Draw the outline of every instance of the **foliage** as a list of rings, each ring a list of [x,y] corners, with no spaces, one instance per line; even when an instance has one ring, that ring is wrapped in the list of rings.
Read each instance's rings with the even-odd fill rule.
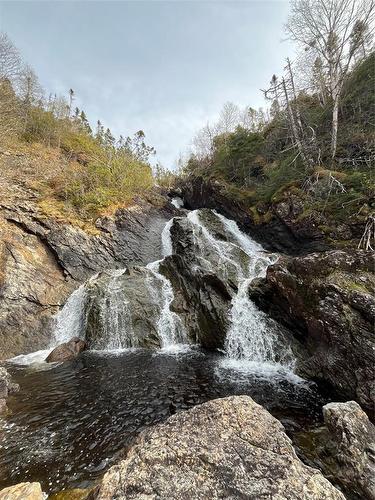
[[[46,100],[43,96],[43,91],[33,70],[23,63],[19,54],[7,35],[0,33],[0,142],[18,141],[29,146],[29,152],[33,153],[36,144],[58,151],[59,160],[48,165],[44,164],[45,172],[36,171],[37,188],[49,197],[41,201],[50,211],[53,198],[57,208],[62,202],[65,213],[75,209],[79,216],[85,218],[94,218],[107,209],[129,202],[135,195],[145,193],[154,183],[149,159],[155,152],[154,148],[147,145],[144,132],[140,130],[130,137],[116,139],[111,132],[99,120],[94,134],[85,112],[77,107],[73,108],[75,94],[73,89],[68,89],[67,98],[51,95]]]

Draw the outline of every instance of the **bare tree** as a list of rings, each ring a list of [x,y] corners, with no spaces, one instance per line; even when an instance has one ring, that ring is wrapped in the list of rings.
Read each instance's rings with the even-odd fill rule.
[[[17,49],[12,42],[6,33],[0,32],[0,79],[6,79],[13,83],[19,76],[21,72],[22,64],[21,58]]]
[[[15,91],[15,83],[20,74],[22,62],[18,51],[9,38],[5,33],[0,33],[0,137],[4,138],[10,133],[18,130],[20,123],[19,107],[17,97]]]
[[[366,48],[372,39],[375,7],[375,0],[292,0],[291,14],[286,25],[286,30],[290,38],[300,44],[304,50],[313,52],[321,60],[321,70],[324,71],[328,94],[332,101],[332,124],[331,157],[335,158],[337,146],[338,120],[339,105],[345,78],[350,70],[354,61],[360,59],[366,52]]]
[[[223,107],[220,113],[219,120],[216,127],[218,133],[222,133],[227,134],[234,131],[238,124],[240,115],[240,111],[238,106],[231,102],[226,102]]]

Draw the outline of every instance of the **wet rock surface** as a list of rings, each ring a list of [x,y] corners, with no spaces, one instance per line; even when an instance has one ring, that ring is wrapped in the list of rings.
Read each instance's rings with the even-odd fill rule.
[[[281,322],[292,328],[305,345],[310,357],[298,359],[298,371],[305,376],[327,382],[344,397],[353,398],[372,412],[374,401],[374,382],[375,342],[373,328],[375,313],[375,279],[373,271],[373,255],[369,252],[354,250],[342,251],[337,250],[318,254],[310,254],[304,257],[284,258],[268,268],[266,279],[253,284],[250,294],[252,299],[261,307]]]
[[[87,306],[87,322],[85,338],[90,349],[98,349],[128,347],[160,347],[160,341],[157,330],[157,324],[159,316],[161,296],[153,296],[152,289],[155,279],[151,271],[143,267],[135,266],[118,273],[101,273],[98,278],[87,284],[88,295]]]
[[[160,257],[161,253],[160,233],[167,220],[179,213],[166,196],[156,205],[145,199],[136,199],[132,206],[117,210],[113,216],[97,219],[95,231],[89,232],[58,219],[45,215],[38,205],[38,192],[26,187],[21,183],[4,175],[0,181],[0,359],[45,348],[48,344],[53,326],[51,318],[65,302],[73,290],[95,273],[107,268],[125,267],[130,264],[144,264]]]
[[[19,389],[19,384],[12,382],[11,376],[5,368],[0,366],[0,415],[7,410],[6,400],[9,395],[18,391]]]
[[[45,497],[42,491],[40,483],[34,482],[35,483],[24,482],[4,489],[0,491],[0,500],[44,500]]]
[[[128,453],[126,458],[107,472],[96,496],[98,500],[121,499],[158,498],[179,499],[183,498],[196,499],[260,498],[333,500],[344,499],[342,493],[330,484],[319,471],[306,466],[297,458],[290,440],[286,435],[280,422],[247,396],[237,396],[212,401],[172,416],[165,423],[142,432]]]
[[[78,356],[82,351],[86,349],[87,344],[84,340],[74,337],[69,341],[60,345],[53,349],[51,353],[47,356],[46,361],[47,363],[56,362],[62,362],[71,360]]]

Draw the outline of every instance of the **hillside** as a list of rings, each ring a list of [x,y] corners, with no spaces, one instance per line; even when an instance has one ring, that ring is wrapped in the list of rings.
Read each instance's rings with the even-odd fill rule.
[[[220,203],[229,205],[232,201],[240,206],[250,218],[252,226],[265,227],[278,222],[287,226],[300,242],[306,238],[323,241],[326,248],[335,247],[357,246],[367,223],[373,217],[374,209],[375,124],[374,88],[375,84],[375,54],[373,53],[352,70],[345,82],[339,117],[339,130],[336,156],[332,159],[330,153],[330,102],[322,105],[317,94],[300,93],[291,105],[298,111],[306,138],[306,150],[312,160],[306,165],[297,149],[290,130],[290,119],[287,108],[280,108],[267,120],[248,127],[239,124],[233,131],[219,134],[214,137],[208,154],[192,154],[177,182],[188,193],[192,187],[200,177],[221,199]],[[201,200],[192,201],[194,207],[210,202],[209,196],[203,195]]]

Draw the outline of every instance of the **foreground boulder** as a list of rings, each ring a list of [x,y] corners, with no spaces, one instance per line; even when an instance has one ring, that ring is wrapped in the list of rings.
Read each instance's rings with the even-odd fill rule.
[[[62,362],[71,360],[78,356],[86,347],[86,342],[78,337],[74,337],[69,341],[58,346],[50,353],[46,359],[46,363],[57,362]]]
[[[0,491],[0,500],[44,500],[45,497],[42,491],[40,483],[34,482],[32,483],[26,482],[12,486],[8,487]]]
[[[374,262],[372,253],[358,250],[338,251],[339,250],[293,258],[285,258],[268,268],[266,279],[251,288],[251,298],[263,309],[281,322],[292,328],[307,347],[309,357],[299,359],[298,370],[304,376],[327,382],[331,385],[344,397],[356,399],[362,406],[372,410],[375,401],[374,386],[375,342],[373,328],[375,317],[375,276],[373,270]]]
[[[346,403],[330,403],[323,407],[324,422],[330,433],[330,438],[325,446],[325,456],[329,458],[327,465],[327,471],[346,489],[362,498],[371,500],[375,500],[375,427],[369,420],[367,416],[356,402],[351,401]]]
[[[129,451],[126,459],[110,469],[105,475],[97,495],[98,500],[121,499],[193,499],[265,498],[305,500],[343,500],[344,496],[323,477],[320,472],[305,465],[297,458],[290,440],[286,435],[282,424],[247,396],[237,396],[212,401],[172,416],[165,423],[149,429],[140,434],[135,444]]]

